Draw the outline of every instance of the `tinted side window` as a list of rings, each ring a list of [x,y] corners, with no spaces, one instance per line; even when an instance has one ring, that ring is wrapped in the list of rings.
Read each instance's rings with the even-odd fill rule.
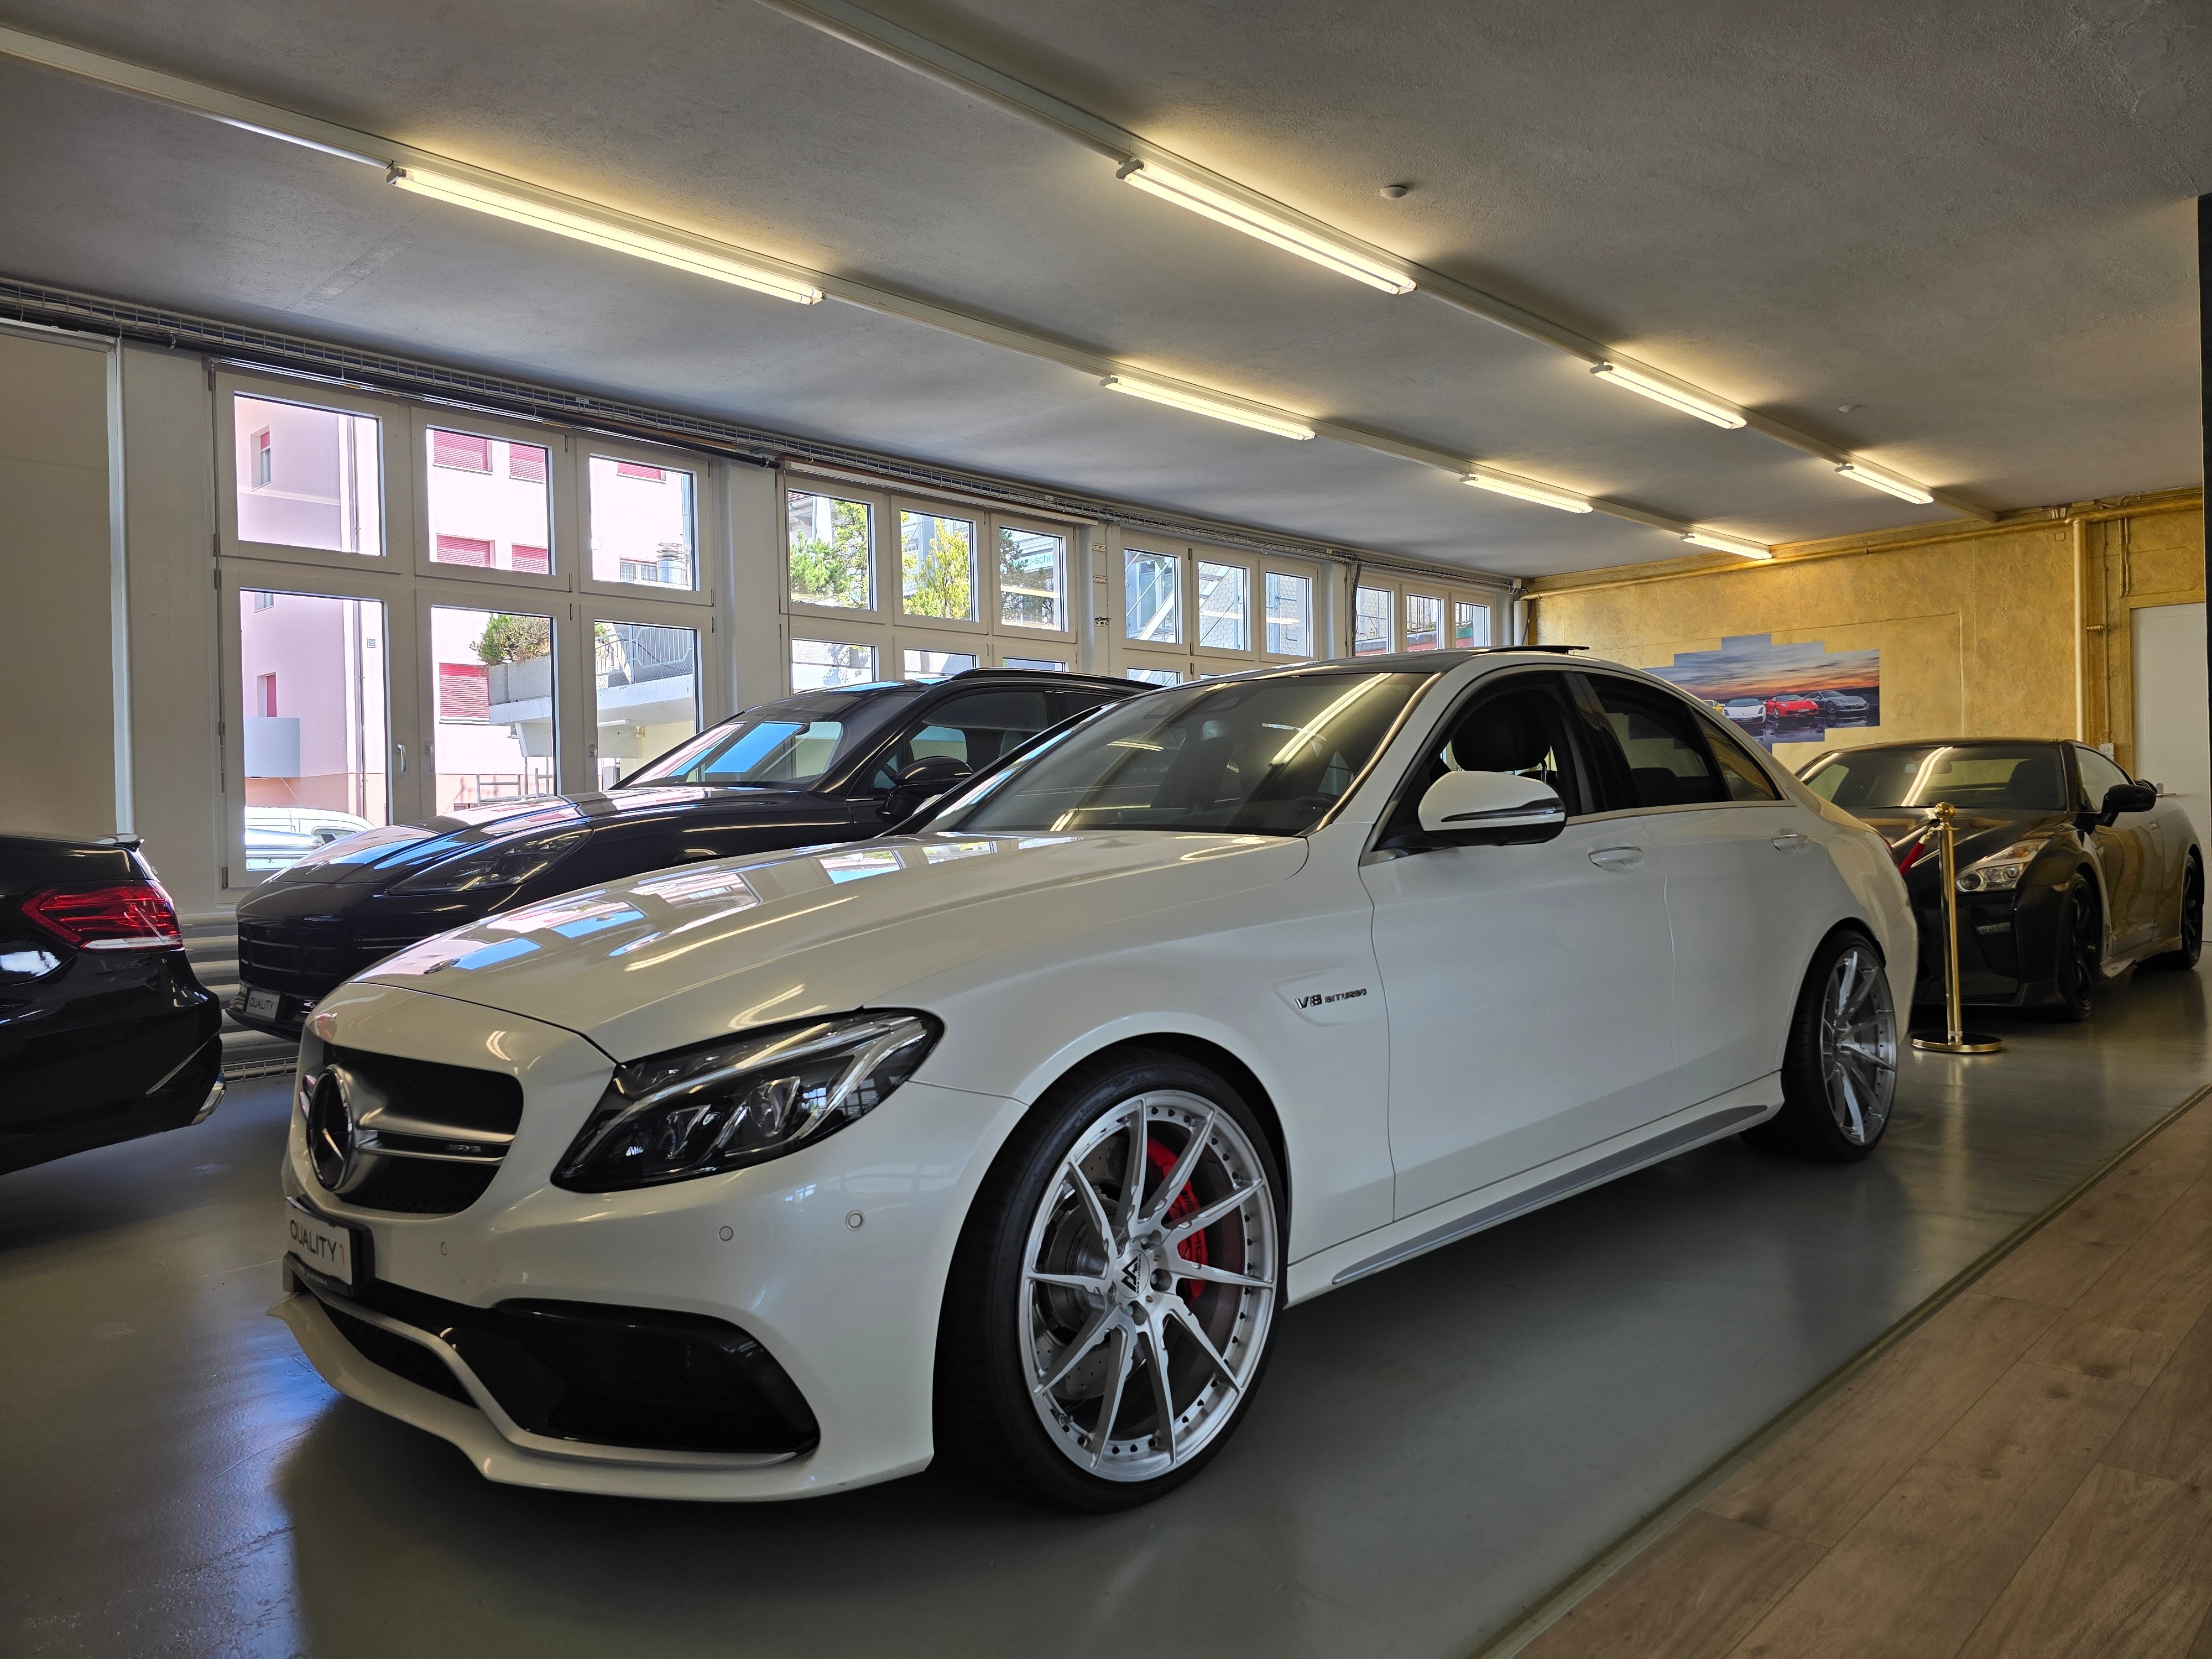
[[[1056,721],[1043,691],[1024,690],[981,690],[953,695],[932,706],[903,735],[877,768],[871,787],[887,789],[896,773],[915,760],[941,756],[955,758],[973,770],[992,763],[1003,752]]]
[[[1711,755],[1718,765],[1729,799],[1738,801],[1773,800],[1782,799],[1779,789],[1764,770],[1715,720],[1702,720]]]
[[[2100,808],[2106,793],[2110,788],[2132,781],[2125,772],[2113,762],[2096,750],[2076,745],[2074,751],[2087,799],[2088,806],[2093,810]]]
[[[1588,681],[1596,696],[1629,773],[1636,806],[1644,808],[1720,802],[1730,799],[1707,750],[1692,710],[1672,699],[1627,682],[1592,675]]]
[[[1500,771],[1539,779],[1555,789],[1571,817],[1589,811],[1570,732],[1574,720],[1559,676],[1517,674],[1496,690],[1479,692],[1471,702],[1449,720],[1429,750],[1409,774],[1387,830],[1391,835],[1419,828],[1419,803],[1429,787],[1447,770]]]

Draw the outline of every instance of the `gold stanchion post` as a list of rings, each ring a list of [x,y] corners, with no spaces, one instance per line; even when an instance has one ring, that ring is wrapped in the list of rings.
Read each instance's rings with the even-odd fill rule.
[[[1955,844],[1955,811],[1951,802],[1940,802],[1936,813],[1939,837],[1943,915],[1947,931],[1945,960],[1947,1030],[1942,1035],[1920,1034],[1911,1036],[1912,1046],[1918,1050],[1959,1054],[1985,1054],[2001,1052],[2004,1045],[1994,1037],[1963,1030]]]

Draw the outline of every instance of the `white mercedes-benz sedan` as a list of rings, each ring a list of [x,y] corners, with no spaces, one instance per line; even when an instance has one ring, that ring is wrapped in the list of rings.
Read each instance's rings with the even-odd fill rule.
[[[1893,1091],[1899,1002],[1917,959],[1904,887],[1879,836],[1811,793],[1702,705],[1649,676],[1584,658],[1522,649],[1366,659],[1216,678],[1119,703],[957,786],[915,832],[868,842],[696,864],[564,895],[421,943],[339,988],[309,1021],[286,1161],[286,1295],[275,1310],[337,1389],[455,1443],[494,1480],[613,1494],[742,1500],[824,1492],[920,1470],[941,1447],[1064,1505],[1107,1510],[1158,1496],[1217,1455],[1260,1389],[1279,1310],[1717,1137],[1832,1161],[1863,1158],[1881,1138]]]

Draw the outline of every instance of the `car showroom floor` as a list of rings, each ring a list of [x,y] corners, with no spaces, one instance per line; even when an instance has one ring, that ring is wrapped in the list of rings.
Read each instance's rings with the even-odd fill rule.
[[[2002,1023],[2008,1053],[1973,1062],[1911,1055],[1883,1152],[1848,1170],[1769,1160],[1733,1141],[1690,1154],[1288,1313],[1266,1392],[1235,1442],[1195,1485],[1147,1510],[1097,1520],[1041,1512],[937,1474],[807,1504],[724,1508],[550,1495],[489,1486],[450,1447],[333,1395],[262,1310],[276,1295],[275,1169],[286,1103],[281,1079],[244,1083],[207,1126],[0,1177],[0,1416],[11,1425],[0,1511],[9,1567],[0,1588],[0,1649],[23,1654],[705,1653],[960,1655],[979,1651],[1467,1655],[1967,1265],[2042,1211],[2212,1077],[2204,976],[2159,975],[2115,988],[2088,1026]]]

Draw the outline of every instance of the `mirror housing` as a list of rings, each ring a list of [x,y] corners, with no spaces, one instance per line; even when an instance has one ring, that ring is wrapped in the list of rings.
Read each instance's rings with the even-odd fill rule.
[[[890,788],[880,796],[880,809],[888,826],[908,817],[933,799],[970,775],[971,769],[964,762],[950,756],[933,756],[914,760],[895,775]]]
[[[1448,771],[1430,785],[1419,802],[1418,815],[1421,831],[1434,841],[1449,845],[1521,844],[1547,841],[1558,836],[1567,820],[1564,805],[1555,790],[1540,781],[1511,774],[1480,771]]]
[[[2156,806],[2159,796],[2155,785],[2146,782],[2136,782],[2113,786],[2106,792],[2099,812],[2099,822],[2109,828],[2121,814],[2151,811]]]

